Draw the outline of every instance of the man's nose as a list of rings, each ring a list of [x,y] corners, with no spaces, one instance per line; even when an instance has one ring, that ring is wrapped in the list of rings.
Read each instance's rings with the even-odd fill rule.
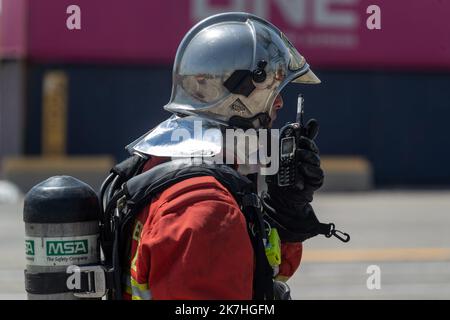
[[[283,102],[284,104],[282,96],[279,94],[278,94],[274,102],[274,109],[277,110],[281,109],[283,106]]]

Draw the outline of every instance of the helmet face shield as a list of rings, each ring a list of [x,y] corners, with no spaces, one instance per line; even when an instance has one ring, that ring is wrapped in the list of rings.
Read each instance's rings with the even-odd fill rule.
[[[313,71],[309,69],[307,72],[291,81],[291,82],[295,83],[308,84],[320,84],[321,82],[321,80],[317,77]]]

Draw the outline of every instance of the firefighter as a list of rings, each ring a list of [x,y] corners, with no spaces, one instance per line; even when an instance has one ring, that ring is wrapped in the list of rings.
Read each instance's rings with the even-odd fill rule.
[[[283,103],[280,92],[290,82],[312,84],[320,82],[307,63],[282,32],[265,20],[248,13],[225,13],[210,17],[198,23],[187,33],[178,48],[173,69],[173,84],[171,100],[163,107],[173,115],[127,147],[130,152],[148,158],[142,171],[146,171],[162,163],[178,157],[211,157],[226,152],[221,138],[205,140],[194,133],[198,122],[204,131],[223,132],[224,128],[269,129]],[[210,175],[186,179],[165,189],[152,199],[138,215],[131,230],[131,250],[128,267],[123,273],[123,295],[125,299],[252,299],[254,295],[255,260],[245,218],[240,205],[225,186]],[[291,277],[299,266],[302,254],[302,242],[318,233],[303,223],[317,220],[310,204],[314,193],[322,184],[323,177],[317,148],[313,140],[317,132],[315,122],[310,122],[300,142],[300,161],[296,164],[300,179],[295,187],[285,188],[268,184],[265,202],[274,210],[268,214],[281,225],[281,263],[274,273],[275,279],[285,281]],[[253,173],[246,165],[232,164],[236,170],[248,174]],[[181,131],[189,133],[188,139],[173,139]]]

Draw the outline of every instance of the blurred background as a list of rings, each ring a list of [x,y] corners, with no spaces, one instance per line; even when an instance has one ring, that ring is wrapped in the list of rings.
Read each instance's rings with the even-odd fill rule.
[[[97,188],[111,166],[128,156],[123,147],[169,116],[161,107],[170,99],[172,65],[178,44],[190,27],[203,18],[219,12],[240,11],[252,12],[274,23],[286,34],[322,81],[322,85],[312,86],[289,85],[283,92],[285,104],[277,119],[278,126],[294,119],[297,93],[304,93],[306,118],[317,118],[321,126],[318,140],[326,176],[325,186],[314,201],[317,214],[323,222],[334,221],[338,227],[352,235],[351,243],[342,245],[337,239],[314,238],[305,243],[303,264],[290,282],[294,299],[450,299],[450,136],[448,129],[450,90],[450,2],[438,0],[383,1],[359,0],[141,0],[125,1],[81,0],[0,0],[0,248],[0,299],[24,298],[23,273],[25,262],[23,250],[22,198],[24,194],[35,184],[50,176],[63,173],[75,176]],[[371,4],[380,7],[381,29],[368,29],[367,21],[372,14],[366,11]],[[381,288],[370,288],[367,284],[372,264],[380,268]],[[67,28],[76,24],[71,5],[79,7],[79,29]]]

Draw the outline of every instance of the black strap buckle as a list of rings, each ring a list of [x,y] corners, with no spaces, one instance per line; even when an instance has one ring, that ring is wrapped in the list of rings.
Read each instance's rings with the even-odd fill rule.
[[[101,298],[106,294],[108,286],[107,287],[106,275],[107,271],[103,266],[98,265],[94,266],[87,266],[79,267],[74,271],[78,273],[79,272],[80,279],[84,282],[81,286],[84,289],[80,290],[74,289],[74,296],[81,298]]]
[[[331,238],[329,237],[334,236],[343,242],[346,243],[350,241],[350,235],[339,230],[336,230],[335,227],[334,223],[330,223],[330,232],[324,236],[328,237],[326,238]]]
[[[246,207],[250,207],[261,208],[261,203],[260,199],[258,195],[254,193],[247,193],[242,196],[242,206]]]

